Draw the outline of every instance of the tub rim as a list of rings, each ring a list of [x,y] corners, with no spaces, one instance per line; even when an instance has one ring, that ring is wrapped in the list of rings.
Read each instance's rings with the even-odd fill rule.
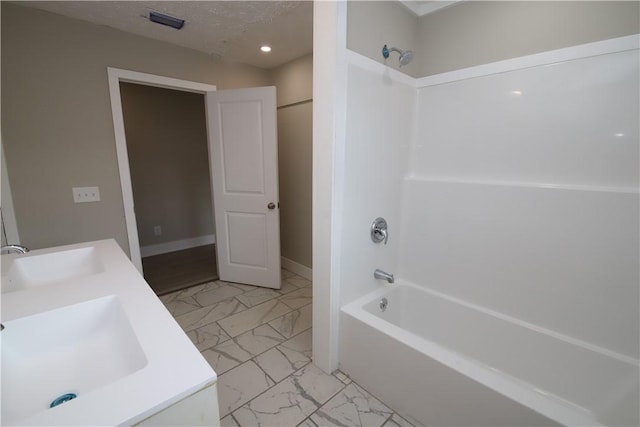
[[[516,377],[468,356],[404,329],[366,310],[365,306],[401,287],[408,287],[449,301],[494,317],[500,320],[514,323],[538,333],[542,333],[552,338],[559,339],[602,354],[637,368],[637,361],[625,356],[545,329],[441,293],[424,286],[419,286],[413,283],[398,279],[395,284],[383,284],[379,288],[344,305],[339,310],[345,314],[373,327],[385,335],[425,355],[496,392],[525,406],[555,421],[565,425],[577,425],[606,426],[596,416],[593,411],[531,384]]]

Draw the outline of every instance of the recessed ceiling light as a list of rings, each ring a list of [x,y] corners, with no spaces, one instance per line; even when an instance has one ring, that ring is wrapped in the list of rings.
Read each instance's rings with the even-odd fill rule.
[[[260,47],[260,49],[261,51],[266,53],[271,51],[271,47],[267,45],[264,45]]]
[[[511,91],[512,94],[517,95],[521,95],[522,93],[522,91],[518,90],[515,90]]]
[[[616,137],[623,137],[626,135],[623,133],[618,133],[614,134]]]

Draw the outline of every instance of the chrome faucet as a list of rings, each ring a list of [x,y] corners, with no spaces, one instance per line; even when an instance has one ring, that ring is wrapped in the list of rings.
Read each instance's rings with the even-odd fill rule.
[[[20,254],[24,254],[30,251],[29,250],[29,249],[24,246],[15,244],[9,244],[11,245],[7,245],[0,247],[0,252],[12,252],[10,251],[16,252]]]
[[[395,280],[393,275],[379,269],[374,270],[374,276],[377,280],[378,279],[386,280],[388,283],[393,284]]]

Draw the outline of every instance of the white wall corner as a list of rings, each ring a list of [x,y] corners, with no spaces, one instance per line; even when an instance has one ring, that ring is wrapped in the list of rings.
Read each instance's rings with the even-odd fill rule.
[[[338,368],[338,336],[340,277],[340,254],[339,245],[341,228],[342,180],[344,157],[344,113],[346,106],[346,2],[314,2],[314,27],[313,92],[314,105],[313,114],[313,264],[313,362],[324,371],[329,373]]]

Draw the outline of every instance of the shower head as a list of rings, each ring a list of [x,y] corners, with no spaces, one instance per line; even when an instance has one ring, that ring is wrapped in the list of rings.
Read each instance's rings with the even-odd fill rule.
[[[402,66],[407,65],[412,61],[414,54],[411,50],[405,50],[400,53],[399,62],[399,66]]]
[[[402,50],[394,47],[388,48],[386,44],[382,47],[382,54],[385,59],[389,57],[391,51],[395,51],[400,54],[399,59],[399,66],[401,67],[408,64],[412,61],[414,54],[411,50]]]

